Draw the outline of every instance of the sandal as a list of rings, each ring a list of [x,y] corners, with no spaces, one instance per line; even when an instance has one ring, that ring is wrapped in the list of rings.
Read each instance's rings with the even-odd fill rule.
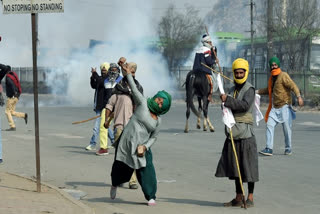
[[[226,207],[239,207],[243,205],[243,202],[242,201],[238,201],[235,199],[234,199],[229,202],[223,204],[225,208]]]
[[[246,203],[247,208],[254,207],[254,202],[248,199],[247,198]],[[241,207],[244,208],[244,204],[242,204]]]

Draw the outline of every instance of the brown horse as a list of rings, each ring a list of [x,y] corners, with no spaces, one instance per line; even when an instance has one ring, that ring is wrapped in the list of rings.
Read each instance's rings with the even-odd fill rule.
[[[200,123],[201,121],[201,112],[203,111],[204,118],[203,125],[203,131],[207,131],[207,124],[208,124],[211,132],[214,132],[214,128],[210,121],[208,117],[208,105],[209,103],[208,98],[210,91],[210,86],[209,81],[206,76],[205,72],[197,72],[192,70],[187,74],[186,83],[186,102],[187,106],[186,117],[187,118],[184,132],[187,133],[189,132],[188,122],[190,114],[190,108],[197,117],[197,128],[200,129],[201,127]],[[194,105],[193,100],[194,96],[197,96],[199,106],[197,111]]]

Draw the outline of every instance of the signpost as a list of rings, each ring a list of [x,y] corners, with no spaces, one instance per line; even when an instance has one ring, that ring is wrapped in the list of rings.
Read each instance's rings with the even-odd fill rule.
[[[38,29],[38,13],[49,13],[60,12],[58,13],[64,12],[64,0],[3,0],[3,14],[20,14],[31,13],[32,38],[33,67],[33,79],[34,101],[35,128],[35,139],[36,161],[36,168],[37,188],[37,192],[41,192],[41,184],[40,161],[40,154],[39,131],[39,125],[38,102],[38,83],[37,60],[37,51]]]

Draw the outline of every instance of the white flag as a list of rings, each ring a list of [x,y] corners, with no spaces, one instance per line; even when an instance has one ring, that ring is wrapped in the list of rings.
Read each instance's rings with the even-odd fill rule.
[[[229,128],[232,128],[235,124],[235,120],[231,110],[223,105],[225,104],[223,102],[222,105],[222,120],[225,125]],[[221,75],[219,74],[218,73],[217,79],[219,90],[221,94],[225,94],[223,87]]]
[[[254,111],[255,119],[257,126],[259,126],[259,121],[263,119],[264,118],[263,115],[260,110],[260,97],[262,97],[258,94],[256,94],[255,97]]]

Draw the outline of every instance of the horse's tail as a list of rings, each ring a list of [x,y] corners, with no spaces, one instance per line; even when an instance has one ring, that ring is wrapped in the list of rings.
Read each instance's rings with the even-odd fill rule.
[[[190,107],[193,113],[198,117],[200,117],[200,112],[197,111],[193,101],[194,93],[194,89],[193,87],[195,79],[195,75],[191,72],[191,74],[187,76],[186,85],[186,97],[187,97],[186,101],[187,103]]]

